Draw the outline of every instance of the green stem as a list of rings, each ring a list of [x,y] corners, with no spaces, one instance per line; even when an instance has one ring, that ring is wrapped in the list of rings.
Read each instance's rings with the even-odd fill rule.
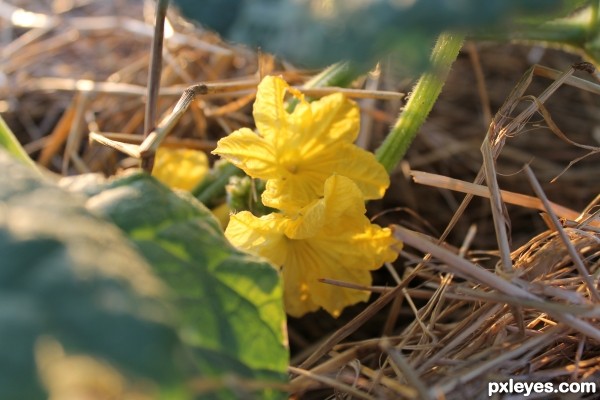
[[[348,87],[355,80],[365,72],[358,68],[350,62],[346,61],[341,61],[330,66],[304,83],[303,87],[307,88],[326,87]],[[296,99],[292,99],[288,102],[287,111],[292,113],[299,101]]]
[[[332,86],[337,87],[347,87],[356,79],[365,72],[358,68],[353,64],[347,61],[343,61],[332,65],[325,69],[320,73],[316,75],[304,84],[304,87],[310,88],[321,87],[328,87]]]
[[[192,190],[192,194],[207,207],[211,208],[217,205],[219,201],[222,201],[226,194],[225,186],[228,184],[230,177],[235,176],[244,176],[244,172],[229,162],[223,162],[214,166],[213,169],[203,180],[197,187]]]
[[[515,41],[541,43],[547,45],[551,44],[572,46],[582,48],[590,35],[590,28],[591,8],[588,9],[575,16],[551,21],[544,23],[537,22],[520,24],[512,30],[508,30],[483,32],[475,32],[471,37],[476,40],[489,40],[498,42]]]
[[[572,23],[571,21],[558,21],[537,26],[530,27],[526,26],[521,27],[515,32],[508,37],[502,39],[502,41],[512,40],[515,41],[540,43],[546,45],[563,45],[583,48],[588,36],[588,28],[583,24]]]
[[[592,24],[591,29],[591,33],[594,37],[598,35],[598,33],[600,30],[600,21],[599,17],[600,7],[600,1],[594,1],[590,4],[591,12],[591,22]]]
[[[430,58],[430,67],[420,78],[413,90],[409,100],[400,115],[396,123],[385,140],[375,153],[378,160],[388,172],[392,171],[403,157],[432,108],[440,93],[453,63],[457,57],[465,35],[453,33],[454,34],[443,34],[439,36]]]
[[[36,165],[23,148],[20,143],[11,130],[7,125],[2,117],[0,115],[0,148],[4,148],[10,154],[15,158],[27,166],[31,167],[32,169],[37,170]]]
[[[476,40],[490,40],[500,42],[521,42],[529,44],[535,43],[547,47],[558,47],[585,54],[596,66],[600,65],[600,34],[599,1],[593,1],[588,6],[570,14],[566,17],[556,19],[545,22],[524,20],[520,22],[512,29],[497,30],[486,32],[476,32],[471,36]]]

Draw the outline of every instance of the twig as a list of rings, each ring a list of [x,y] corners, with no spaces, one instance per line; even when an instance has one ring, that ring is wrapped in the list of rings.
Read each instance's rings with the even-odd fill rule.
[[[524,74],[494,118],[488,129],[485,140],[490,141],[493,149],[493,159],[497,158],[503,148],[504,140],[513,133],[538,110],[534,103],[518,115],[509,123],[505,127],[501,128],[502,124],[509,116],[516,106],[518,102],[531,82],[536,68],[532,67]],[[556,79],[538,98],[539,102],[543,104],[557,89],[570,78],[576,69],[573,67],[559,75]],[[451,232],[460,217],[464,212],[472,199],[473,195],[467,194],[454,214],[438,241],[443,242]],[[484,172],[481,168],[473,182],[475,184],[481,184],[484,176]],[[426,254],[425,260],[429,259]]]
[[[441,393],[447,393],[454,389],[457,385],[465,383],[473,379],[504,362],[508,361],[542,345],[547,344],[555,340],[556,334],[564,328],[556,327],[545,333],[533,338],[522,344],[502,353],[491,359],[482,363],[476,368],[470,370],[465,373],[433,387],[429,392],[438,399]]]
[[[85,110],[88,106],[91,99],[89,94],[85,92],[75,98],[75,112],[67,138],[62,163],[62,174],[66,176],[68,173],[69,162],[75,157],[81,141],[84,123],[84,116]]]
[[[547,198],[529,165],[525,165],[525,171],[534,191],[543,203],[552,223],[556,229],[580,275],[586,284],[590,293],[595,300],[600,302],[600,295],[595,286],[592,278],[583,263],[579,255],[572,244],[551,208]]]
[[[510,228],[510,219],[508,219],[506,207],[501,198],[499,186],[497,179],[491,137],[486,137],[482,144],[481,149],[483,157],[483,169],[488,188],[490,195],[490,203],[496,237],[500,253],[500,258],[504,273],[509,274],[513,271],[509,244],[508,231]],[[512,304],[510,308],[522,335],[525,331],[525,326],[523,316],[522,307]]]
[[[361,399],[370,400],[375,400],[375,397],[372,396],[351,386],[345,384],[335,379],[326,376],[315,374],[310,371],[305,370],[300,368],[289,366],[288,368],[289,372],[295,374],[307,377],[321,383],[344,392]]]
[[[76,113],[77,106],[78,102],[76,98],[71,101],[69,105],[52,131],[47,137],[47,141],[38,158],[38,163],[46,168],[50,164],[54,156],[58,153],[62,146],[68,138],[70,127],[73,123]]]
[[[192,86],[185,91],[169,116],[162,120],[156,129],[147,136],[140,146],[140,156],[143,158],[155,152],[158,146],[179,120],[193,101],[198,95],[203,95],[207,93],[208,89],[206,85],[201,84]]]
[[[403,291],[401,290],[406,287],[418,274],[418,269],[414,269],[411,274],[404,279],[402,283],[398,285],[388,292],[384,294],[366,308],[352,320],[339,329],[334,333],[300,365],[300,368],[308,368],[316,362],[334,346],[354,332],[368,320]]]
[[[160,85],[162,65],[162,53],[165,21],[169,0],[158,0],[156,11],[155,30],[151,50],[151,55],[148,78],[148,82],[144,126],[144,136],[148,137],[156,125],[158,93]],[[154,152],[149,153],[143,153],[141,161],[142,168],[151,173],[154,161]]]
[[[337,354],[328,360],[314,367],[310,371],[315,374],[328,374],[340,369],[342,367],[358,357],[356,346],[351,348],[341,353]],[[291,379],[290,384],[294,390],[301,390],[308,379],[302,375]]]
[[[522,298],[537,301],[541,301],[538,297],[483,268],[477,266],[445,249],[438,246],[432,242],[409,230],[398,226],[394,226],[394,234],[398,239],[403,241],[407,245],[412,246],[445,262],[452,271],[460,273],[463,277],[468,277],[491,288],[498,290],[504,294],[518,298]],[[586,335],[600,341],[600,329],[566,312],[555,311],[550,314],[573,329],[577,330]]]
[[[411,171],[414,181],[417,183],[460,192],[482,197],[489,197],[489,190],[485,186],[463,181],[448,177],[421,171]],[[502,200],[506,203],[539,210],[544,212],[546,209],[542,201],[538,198],[504,190],[500,190]],[[581,214],[568,208],[552,202],[549,202],[550,207],[559,217],[575,221],[579,219]],[[591,216],[590,214],[582,213],[586,218]]]
[[[106,82],[83,79],[76,79],[52,77],[30,78],[22,88],[32,91],[40,90],[45,91],[87,91],[91,92],[133,96],[143,96],[147,94],[147,89],[140,85],[118,82]],[[301,85],[294,85],[293,87],[308,96],[315,97],[321,97],[335,93],[341,93],[350,98],[365,99],[398,100],[404,97],[405,93],[380,90],[369,90],[335,87],[307,88]],[[244,95],[255,93],[259,82],[255,77],[241,80],[203,83],[207,88],[206,96],[217,97]],[[159,95],[165,97],[180,96],[190,85],[173,85],[161,88]],[[277,74],[285,76],[287,74],[277,72]]]
[[[459,333],[436,353],[427,358],[422,365],[418,367],[417,372],[423,373],[433,366],[444,356],[449,352],[465,343],[468,337],[476,331],[487,321],[499,311],[501,307],[500,305],[488,303],[475,312],[474,318],[464,322],[457,327],[460,328],[453,331]],[[445,338],[451,338],[453,334],[448,334]]]
[[[568,76],[565,83],[573,87],[590,92],[596,94],[600,94],[600,85],[596,83],[573,76]],[[551,68],[544,66],[535,64],[534,69],[534,73],[539,76],[551,79],[557,79],[562,74],[561,71],[555,70]]]
[[[481,64],[477,48],[475,44],[471,41],[466,43],[465,48],[469,56],[475,76],[479,96],[483,114],[483,121],[486,128],[491,123],[492,117],[490,101]]]
[[[417,373],[402,355],[401,353],[391,346],[388,339],[384,338],[380,343],[380,348],[387,353],[390,359],[398,368],[403,374],[407,382],[413,385],[412,386],[416,388],[420,399],[432,399],[431,395]]]
[[[490,141],[484,140],[481,149],[484,165],[483,169],[490,194],[490,203],[496,237],[500,252],[500,257],[504,272],[509,274],[513,270],[511,261],[508,234],[508,230],[510,222],[505,215],[506,209],[501,197],[498,182],[496,178],[496,173]]]
[[[90,142],[97,142],[101,144],[115,149],[134,158],[140,159],[139,145],[136,145],[113,140],[107,138],[102,135],[95,132],[90,132],[89,137]]]
[[[473,301],[482,300],[488,302],[494,302],[504,304],[508,304],[516,306],[522,306],[543,311],[544,312],[550,314],[554,312],[562,312],[567,313],[584,318],[600,318],[600,309],[594,305],[589,303],[584,305],[576,304],[566,304],[539,300],[539,301],[513,297],[493,292],[484,292],[480,290],[472,289],[465,287],[458,287],[454,290],[456,294],[464,294],[472,298]]]

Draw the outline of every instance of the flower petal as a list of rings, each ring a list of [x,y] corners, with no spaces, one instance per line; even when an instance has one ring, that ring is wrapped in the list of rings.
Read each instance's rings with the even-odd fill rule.
[[[337,318],[341,313],[343,309],[351,305],[361,302],[368,301],[371,293],[368,291],[345,288],[333,285],[316,280],[309,281],[309,290],[311,294],[311,300],[320,305],[333,316]],[[342,282],[348,282],[363,286],[371,286],[372,282],[372,277],[370,271],[364,270],[355,270],[339,268],[329,268],[325,267],[320,270],[321,279],[329,279]]]
[[[335,174],[346,177],[354,181],[363,194],[363,200],[382,198],[389,183],[389,176],[384,168],[375,158],[373,154],[359,148],[352,144],[341,143],[332,146],[312,158],[303,158],[291,173],[288,169],[286,174],[268,181],[262,196],[263,204],[290,213],[294,212],[308,204],[316,198],[323,196],[324,183],[330,176]]]
[[[303,239],[315,236],[323,227],[326,221],[325,217],[326,211],[325,201],[321,200],[315,200],[307,206],[301,209],[295,217],[289,218],[284,227],[284,232],[287,237],[291,239]]]
[[[393,262],[398,256],[398,254],[402,248],[402,242],[395,238],[389,228],[383,228],[375,224],[371,224],[363,231],[353,236],[349,242],[352,248],[356,250],[358,254],[369,255],[368,259],[356,264],[348,264],[347,268],[366,268],[371,270],[379,268],[384,262]]]
[[[334,175],[325,180],[324,191],[324,197],[323,201],[326,203],[326,217],[331,225],[339,226],[343,221],[337,221],[341,217],[347,221],[357,216],[364,217],[366,210],[362,193],[354,181],[344,176],[338,175]],[[361,226],[355,224],[355,230],[360,230]]]
[[[154,167],[152,173],[153,176],[166,185],[170,187],[190,191],[199,184],[208,172],[208,160],[206,154],[201,151],[190,149],[176,149],[163,147],[159,147],[156,153]]]
[[[264,205],[269,207],[278,209],[291,215],[295,214],[303,207],[322,196],[323,184],[327,177],[325,172],[319,172],[312,174],[288,174],[282,178],[271,179],[267,181],[265,190],[262,194],[261,198]]]
[[[372,265],[374,269],[379,268],[383,263],[395,261],[403,247],[403,243],[399,240],[395,238],[391,228],[383,228],[376,224],[371,224],[370,227],[360,234],[352,238],[353,247],[356,247],[363,254],[367,253],[371,255]]]
[[[258,218],[247,211],[243,211],[239,213],[231,215],[229,223],[225,231],[225,235],[234,246],[253,254],[264,257],[277,266],[281,266],[287,258],[287,239],[283,233],[282,225],[285,221],[281,214],[274,213]]]
[[[319,279],[328,278],[343,281],[348,281],[363,285],[371,285],[371,278],[369,270],[346,270],[343,265],[347,243],[340,243],[335,247],[329,247],[325,253],[321,246],[315,247],[316,242],[312,240],[291,241],[287,259],[283,267],[284,287],[286,310],[290,315],[298,317],[308,312],[316,310],[318,306],[322,307],[334,316],[338,316],[344,307],[370,298],[368,292],[342,288],[322,283]]]
[[[302,100],[296,106],[292,114],[288,116],[288,126],[286,142],[279,145],[282,156],[286,153],[283,149],[289,150],[294,149],[295,160],[291,159],[285,161],[289,164],[301,164],[301,160],[305,160],[317,157],[322,153],[329,151],[330,146],[340,143],[351,143],[356,139],[359,129],[359,110],[355,103],[347,99],[341,94],[334,94],[322,98],[311,103]]]
[[[326,221],[338,225],[346,223],[348,218],[338,221],[341,216],[345,216],[346,214],[363,216],[365,212],[364,200],[362,194],[354,182],[347,178],[337,175],[333,175],[325,181],[324,195],[322,199],[314,200],[307,205],[292,212],[285,212],[289,218],[288,222],[285,226],[285,232],[286,236],[292,239],[304,239],[314,236],[322,228]],[[361,228],[357,226],[354,226],[354,230]]]
[[[297,222],[282,214],[275,213],[259,218],[254,217],[248,212],[243,212],[233,215],[225,234],[233,244],[247,251],[265,257],[275,264],[282,267],[285,289],[286,310],[291,315],[297,317],[322,307],[337,318],[344,307],[369,299],[369,292],[358,290],[342,288],[320,282],[324,278],[353,283],[364,286],[372,285],[370,271],[378,268],[385,262],[391,262],[396,258],[401,245],[393,236],[390,230],[370,223],[363,213],[349,202],[345,207],[345,211],[328,213],[334,218],[327,218],[329,204],[324,199],[313,204],[309,213],[321,207],[322,211],[314,227],[307,227],[306,231],[313,230],[314,236],[298,239],[287,238],[283,233],[288,231],[290,226]],[[335,193],[346,184],[353,185],[347,178],[339,177],[328,180],[331,192]],[[315,222],[309,217],[304,223],[309,226]],[[362,203],[359,193],[355,192],[354,196]],[[327,195],[334,200],[332,194]]]
[[[242,128],[219,140],[216,149],[211,153],[221,156],[243,170],[249,175],[254,178],[267,179],[275,178],[281,176],[277,160],[275,156],[273,147],[264,139],[248,128]]]
[[[258,86],[256,98],[253,108],[253,115],[257,129],[262,136],[276,148],[280,148],[279,144],[283,144],[286,139],[288,127],[288,114],[284,106],[284,97],[289,86],[282,78],[274,76],[265,76]]]
[[[318,310],[320,306],[312,300],[309,285],[310,278],[308,277],[306,265],[301,264],[303,257],[298,258],[296,252],[289,250],[286,265],[282,270],[284,286],[284,297],[286,312],[293,317],[300,317],[306,313]]]
[[[357,105],[340,93],[336,93],[324,97],[311,103],[313,134],[314,138],[320,141],[329,143],[335,141],[341,141],[351,143],[355,141],[359,132],[360,120],[359,111]]]
[[[343,307],[369,299],[369,292],[342,288],[324,284],[318,280],[325,278],[367,286],[371,285],[371,276],[369,271],[379,268],[383,263],[395,260],[400,249],[400,242],[395,239],[390,230],[371,223],[364,214],[365,210],[362,194],[355,184],[348,178],[334,175],[325,182],[324,197],[299,211],[299,215],[284,225],[284,233],[293,240],[288,241],[288,255],[283,265],[284,280],[286,285],[286,307],[298,315],[313,310],[315,304],[324,308],[334,316],[338,316]]]
[[[354,145],[350,144],[342,144],[337,156],[337,162],[334,173],[347,177],[354,181],[362,192],[365,199],[378,199],[382,197],[390,183],[389,176],[384,167],[378,162],[373,154]],[[313,168],[326,168],[317,159],[313,164]],[[323,160],[324,164],[329,163],[333,164],[333,160],[329,161]]]
[[[343,308],[361,301],[367,301],[370,296],[369,292],[326,285],[317,280],[324,278],[357,284],[363,286],[370,286],[372,282],[370,270],[378,269],[385,262],[391,262],[398,256],[396,249],[391,247],[399,243],[393,237],[389,229],[373,225],[368,225],[366,230],[357,234],[347,232],[332,226],[324,230],[316,237],[307,241],[315,256],[305,258],[317,260],[318,265],[314,267],[305,260],[304,269],[311,300],[321,306],[336,318]],[[284,270],[289,266],[286,262]]]

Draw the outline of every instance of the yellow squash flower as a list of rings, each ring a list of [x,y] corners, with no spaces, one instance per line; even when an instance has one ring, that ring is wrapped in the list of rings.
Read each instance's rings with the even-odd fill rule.
[[[159,147],[156,153],[154,168],[153,167],[152,175],[167,186],[174,188],[190,191],[205,177],[209,169],[207,156],[204,152],[191,149],[177,149]]]
[[[322,307],[335,317],[339,316],[344,307],[369,299],[370,292],[343,288],[320,282],[324,278],[370,286],[372,281],[370,271],[379,268],[383,263],[395,260],[401,245],[393,236],[390,230],[371,223],[366,217],[363,194],[353,181],[343,176],[334,175],[325,181],[323,198],[312,201],[293,217],[280,213],[273,213],[259,218],[246,211],[232,215],[225,236],[238,248],[264,257],[282,269],[286,310],[290,315],[298,317]]]
[[[362,193],[363,199],[381,198],[389,184],[389,177],[382,165],[377,162],[373,154],[353,145],[359,131],[359,112],[355,103],[347,99],[341,94],[333,94],[310,103],[305,100],[302,94],[292,88],[280,77],[266,76],[259,85],[253,113],[258,133],[245,127],[220,140],[214,153],[228,160],[246,172],[249,176],[267,181],[266,189],[262,196],[263,204],[290,213],[295,212],[323,194],[324,181],[334,174],[345,176],[354,181]],[[291,114],[286,111],[284,103],[286,92],[294,96],[299,102]]]

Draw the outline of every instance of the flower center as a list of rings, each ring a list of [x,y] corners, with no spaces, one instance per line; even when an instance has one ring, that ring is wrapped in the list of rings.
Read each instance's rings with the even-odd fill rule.
[[[294,175],[297,173],[299,168],[297,163],[292,160],[286,160],[281,163],[281,165],[282,167],[291,174]]]

